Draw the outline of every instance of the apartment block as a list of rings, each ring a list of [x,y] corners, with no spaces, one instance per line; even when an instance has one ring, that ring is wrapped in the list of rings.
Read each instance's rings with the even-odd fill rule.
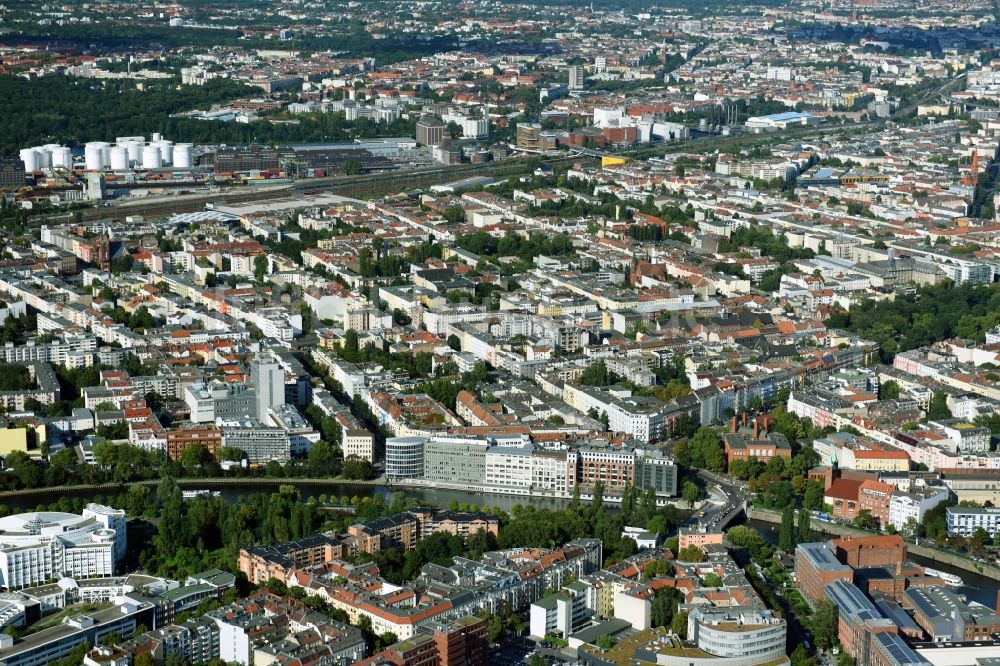
[[[970,538],[981,527],[991,538],[995,537],[1000,527],[1000,508],[956,507],[947,507],[945,511],[949,535],[958,535]]]

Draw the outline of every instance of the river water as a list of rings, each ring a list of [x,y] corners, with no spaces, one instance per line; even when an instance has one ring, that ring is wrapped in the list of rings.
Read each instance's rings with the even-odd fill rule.
[[[997,592],[1000,585],[997,581],[975,573],[955,568],[946,564],[931,561],[919,556],[908,554],[908,559],[915,563],[959,576],[963,582],[963,586],[951,588],[955,592],[965,596],[967,600],[981,603],[991,608],[995,608],[997,603]],[[751,520],[746,523],[757,530],[769,543],[776,544],[778,539],[779,524],[756,520]],[[831,535],[827,535],[814,531],[814,535],[818,540]]]

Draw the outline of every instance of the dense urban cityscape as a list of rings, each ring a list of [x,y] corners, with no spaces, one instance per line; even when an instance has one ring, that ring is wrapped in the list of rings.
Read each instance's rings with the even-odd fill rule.
[[[0,666],[181,666],[998,666],[1000,649],[1000,1],[917,4],[900,0],[753,0],[745,3],[621,0],[498,1],[172,0],[66,3],[6,0],[0,17]]]

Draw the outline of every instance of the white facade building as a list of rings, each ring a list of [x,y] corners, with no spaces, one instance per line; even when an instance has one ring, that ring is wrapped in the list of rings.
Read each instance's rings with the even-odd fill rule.
[[[724,658],[744,658],[746,664],[761,664],[785,656],[787,625],[783,619],[775,617],[767,610],[734,607],[714,609],[693,609],[688,616],[688,640],[710,654]]]
[[[395,437],[386,439],[385,464],[387,480],[398,480],[423,477],[424,463],[424,448],[428,438],[424,437]]]
[[[541,638],[547,635],[554,635],[566,638],[579,629],[591,614],[586,603],[586,596],[582,594],[570,594],[566,590],[546,596],[531,604],[529,612],[529,631],[531,636]]]
[[[571,491],[572,485],[575,485],[575,474],[571,485],[569,479],[566,452],[536,451],[531,458],[531,478],[532,487],[535,491],[567,493]]]
[[[954,448],[963,453],[984,453],[990,451],[991,433],[988,428],[975,426],[971,423],[959,420],[936,422],[940,426],[944,433],[954,444]]]
[[[256,419],[248,419],[233,421],[222,421],[223,445],[240,449],[246,453],[248,461],[252,464],[264,464],[272,460],[287,461],[291,456],[291,441],[289,432],[282,428],[266,426]]]
[[[285,372],[278,363],[256,357],[251,365],[251,382],[256,391],[257,401],[257,417],[263,419],[268,410],[285,404]]]
[[[620,590],[616,589],[613,596],[613,611],[616,618],[624,620],[630,623],[633,629],[641,631],[651,627],[651,603],[649,599],[637,594],[633,594],[631,590]]]
[[[902,529],[911,519],[916,524],[920,524],[923,520],[925,513],[947,499],[949,495],[948,490],[937,490],[912,493],[902,492],[898,490],[893,491],[890,499],[888,524],[892,525],[898,530]]]
[[[533,447],[529,444],[521,446],[506,445],[489,447],[486,453],[486,477],[485,481],[487,485],[506,488],[529,490],[532,484],[532,455]]]
[[[13,515],[0,519],[0,586],[10,589],[40,584],[51,579],[66,576],[77,578],[94,578],[114,575],[116,563],[124,557],[126,549],[126,517],[124,511],[91,502],[80,515],[58,512],[35,512]]]
[[[978,528],[983,528],[991,538],[995,537],[1000,527],[1000,508],[956,507],[947,507],[946,511],[947,529],[949,535],[959,535],[970,538]]]
[[[341,445],[345,458],[355,457],[373,462],[376,456],[374,441],[374,435],[365,427],[348,411],[340,411],[333,416],[341,428]]]

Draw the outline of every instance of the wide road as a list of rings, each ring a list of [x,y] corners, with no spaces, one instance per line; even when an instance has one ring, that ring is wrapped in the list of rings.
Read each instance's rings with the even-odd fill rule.
[[[707,486],[712,485],[715,491],[723,497],[723,501],[719,503],[709,501],[704,504],[701,511],[693,513],[682,523],[681,527],[692,528],[700,525],[710,531],[724,529],[733,516],[743,510],[749,494],[743,482],[723,475],[717,474],[703,470],[698,470],[697,475]]]

